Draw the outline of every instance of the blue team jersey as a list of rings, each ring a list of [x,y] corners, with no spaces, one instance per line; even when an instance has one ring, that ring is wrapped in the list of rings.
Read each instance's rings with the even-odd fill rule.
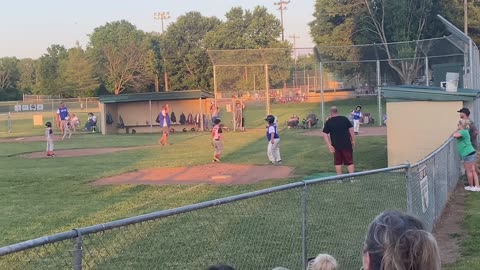
[[[278,139],[280,138],[278,133],[277,126],[275,125],[270,125],[272,126],[268,126],[266,132],[267,141],[270,141],[271,137],[271,134],[274,133],[274,139]]]
[[[60,115],[60,119],[62,120],[66,120],[64,119],[69,115],[68,110],[66,107],[62,107],[64,108],[60,108],[56,111],[58,112],[56,113]]]
[[[352,111],[353,119],[356,120],[360,120],[361,116],[362,115],[360,111],[354,111],[353,113]]]

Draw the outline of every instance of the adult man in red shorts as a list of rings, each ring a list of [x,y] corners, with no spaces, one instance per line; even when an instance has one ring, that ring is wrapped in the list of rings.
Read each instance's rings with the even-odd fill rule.
[[[331,116],[325,124],[323,131],[323,136],[330,152],[334,154],[334,163],[337,175],[342,174],[342,165],[347,166],[348,173],[354,173],[353,150],[355,146],[355,139],[353,125],[347,117],[341,116],[338,115],[338,110],[335,106],[330,109]]]

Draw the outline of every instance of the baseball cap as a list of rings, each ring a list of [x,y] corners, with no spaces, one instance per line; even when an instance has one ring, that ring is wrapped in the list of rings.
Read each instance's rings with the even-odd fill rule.
[[[463,113],[467,115],[468,117],[470,114],[470,110],[467,108],[462,108],[458,111],[456,112],[461,113]]]
[[[332,106],[330,110],[332,112],[336,112],[334,113],[338,112],[338,110],[336,106]]]

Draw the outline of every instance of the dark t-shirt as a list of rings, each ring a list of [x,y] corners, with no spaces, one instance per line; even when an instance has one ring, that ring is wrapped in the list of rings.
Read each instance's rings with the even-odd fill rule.
[[[324,127],[323,132],[329,134],[331,139],[332,145],[336,150],[352,150],[351,137],[349,129],[353,127],[349,119],[343,116],[337,116],[332,118],[331,118],[326,122]]]

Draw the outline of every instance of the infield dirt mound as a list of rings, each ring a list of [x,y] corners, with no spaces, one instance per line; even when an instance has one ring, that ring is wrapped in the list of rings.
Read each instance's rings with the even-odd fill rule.
[[[191,167],[165,168],[147,169],[123,174],[98,180],[92,183],[92,185],[112,185],[129,184],[152,185],[185,184],[199,184],[203,183],[210,184],[237,185],[250,184],[269,179],[284,179],[293,176],[294,168],[283,166],[265,165],[267,166],[247,165],[230,164],[222,163],[213,163],[211,164]]]

